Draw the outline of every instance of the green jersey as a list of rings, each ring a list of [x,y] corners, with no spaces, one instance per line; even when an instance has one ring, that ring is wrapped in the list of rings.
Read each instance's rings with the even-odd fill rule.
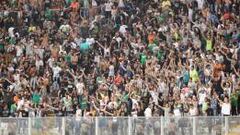
[[[147,56],[145,54],[141,54],[140,57],[140,61],[142,65],[146,64]]]

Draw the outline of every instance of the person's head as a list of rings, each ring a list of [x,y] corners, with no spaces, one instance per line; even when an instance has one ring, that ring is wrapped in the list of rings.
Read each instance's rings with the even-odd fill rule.
[[[226,95],[224,98],[224,103],[228,103],[229,101],[228,97]]]
[[[225,87],[228,88],[230,87],[230,83],[228,82],[227,81]]]
[[[151,109],[153,109],[154,105],[153,103],[149,104],[148,108],[149,107]]]
[[[165,103],[165,107],[169,108],[167,107],[169,107],[169,103]]]

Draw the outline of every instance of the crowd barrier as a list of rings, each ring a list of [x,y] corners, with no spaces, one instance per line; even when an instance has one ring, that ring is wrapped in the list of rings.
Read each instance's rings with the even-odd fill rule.
[[[218,116],[220,117],[153,117],[149,118],[139,117],[84,117],[80,118],[70,117],[40,117],[18,118],[0,118],[0,135],[240,135],[240,116],[232,117],[224,117]]]

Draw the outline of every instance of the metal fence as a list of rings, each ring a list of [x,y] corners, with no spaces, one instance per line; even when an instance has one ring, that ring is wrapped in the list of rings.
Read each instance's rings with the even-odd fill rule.
[[[240,117],[234,117],[151,117],[153,118],[133,117],[84,117],[80,118],[68,117],[60,117],[22,118],[0,118],[0,135],[240,135]]]

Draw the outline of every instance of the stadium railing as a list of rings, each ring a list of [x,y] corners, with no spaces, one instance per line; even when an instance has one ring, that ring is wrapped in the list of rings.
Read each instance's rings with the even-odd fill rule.
[[[240,116],[236,116],[222,117],[223,116],[205,117],[200,116],[198,117],[153,117],[149,118],[141,117],[83,117],[79,118],[71,117],[40,117],[18,118],[0,118],[0,135],[61,135],[240,135]]]

